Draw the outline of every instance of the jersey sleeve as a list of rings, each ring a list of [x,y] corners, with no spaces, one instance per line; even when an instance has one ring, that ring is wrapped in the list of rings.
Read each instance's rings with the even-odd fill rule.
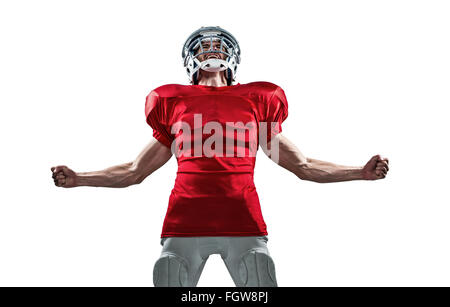
[[[282,124],[288,115],[288,103],[284,92],[282,88],[278,86],[273,93],[267,105],[266,112],[266,121],[268,129],[267,134],[267,140],[268,142],[276,135],[282,131]]]
[[[152,127],[153,131],[153,136],[160,142],[166,146],[170,148],[174,138],[170,132],[170,125],[168,119],[167,108],[162,104],[160,96],[154,90],[146,97],[145,110],[146,122]]]

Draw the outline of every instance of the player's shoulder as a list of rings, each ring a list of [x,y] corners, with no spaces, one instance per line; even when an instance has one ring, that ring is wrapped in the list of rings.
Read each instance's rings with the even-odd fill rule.
[[[275,93],[277,93],[277,89],[282,89],[276,84],[271,82],[263,81],[254,81],[256,82],[251,82],[244,85],[245,90],[243,91],[245,92],[252,97],[255,97],[257,101],[262,102],[268,103],[271,100]]]
[[[160,97],[164,97],[166,98],[179,96],[186,92],[188,86],[187,85],[177,84],[167,84],[156,87],[151,92],[155,93]]]
[[[245,84],[245,86],[252,90],[256,90],[272,92],[276,90],[279,86],[276,84],[271,82],[263,81],[256,81],[252,82]]]

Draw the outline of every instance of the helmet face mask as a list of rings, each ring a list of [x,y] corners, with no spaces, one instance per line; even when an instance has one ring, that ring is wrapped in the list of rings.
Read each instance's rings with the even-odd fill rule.
[[[218,53],[223,54],[227,57],[230,57],[232,54],[232,49],[228,47],[231,44],[228,41],[228,45],[225,38],[219,39],[212,36],[201,39],[198,39],[191,44],[191,48],[187,47],[192,50],[193,50],[196,58],[203,54],[212,53]],[[217,51],[214,45],[218,43],[219,41],[220,43],[219,51],[218,49]],[[206,48],[204,47],[206,44]]]
[[[231,85],[235,78],[237,66],[240,62],[240,48],[236,39],[227,31],[218,27],[202,27],[190,35],[184,44],[182,54],[184,66],[192,84],[197,84],[199,71],[201,69],[207,71],[225,71],[225,75],[228,85]],[[219,56],[206,59],[201,55],[208,54],[214,54],[215,52]]]

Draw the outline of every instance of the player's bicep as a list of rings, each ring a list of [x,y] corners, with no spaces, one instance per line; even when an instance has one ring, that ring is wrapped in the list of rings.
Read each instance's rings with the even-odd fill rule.
[[[307,158],[294,143],[287,138],[287,137],[280,133],[276,137],[276,138],[279,143],[280,158],[282,156],[286,159],[293,159],[297,161],[302,163],[306,163],[307,162]]]
[[[132,170],[137,173],[138,176],[141,181],[162,166],[171,158],[172,154],[171,150],[165,145],[153,138],[148,145],[143,149],[133,163]]]
[[[303,154],[295,144],[282,134],[278,133],[272,140],[270,146],[270,150],[266,154],[275,162],[284,168],[296,174],[302,171],[302,169],[308,165],[308,161],[307,157]]]

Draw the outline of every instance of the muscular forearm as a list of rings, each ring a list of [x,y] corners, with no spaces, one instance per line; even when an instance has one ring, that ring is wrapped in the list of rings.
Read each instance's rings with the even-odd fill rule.
[[[80,172],[76,173],[76,178],[77,186],[109,187],[116,188],[128,187],[128,186],[139,183],[139,176],[137,172],[133,170],[133,164],[134,163],[130,162],[108,168],[104,170],[91,172]]]
[[[321,183],[338,182],[343,181],[358,180],[362,180],[363,176],[362,171],[363,167],[345,166],[339,165],[329,162],[317,160],[316,159],[306,158],[306,163],[299,166],[296,173],[297,176],[303,179]]]
[[[52,177],[56,186],[70,188],[80,186],[106,187],[117,188],[121,188],[140,183],[147,177],[168,161],[172,155],[170,148],[167,147],[154,138],[141,152],[133,162],[126,163],[108,168],[100,171],[88,172],[76,172],[64,165],[60,165],[51,167]]]
[[[284,168],[295,174],[300,179],[322,183],[356,180],[363,179],[363,167],[343,166],[328,162],[305,157],[295,145],[285,137],[280,134],[276,137],[279,144],[279,159],[277,163]]]

